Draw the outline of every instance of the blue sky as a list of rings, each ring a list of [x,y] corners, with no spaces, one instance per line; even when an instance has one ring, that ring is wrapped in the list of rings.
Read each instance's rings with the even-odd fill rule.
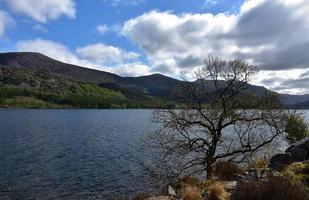
[[[5,2],[0,5],[0,9],[9,13],[14,17],[16,23],[15,28],[8,33],[6,40],[1,39],[2,51],[8,50],[14,50],[15,42],[19,40],[26,40],[36,38],[46,39],[56,41],[64,44],[71,49],[74,49],[78,46],[83,46],[91,43],[102,42],[128,49],[138,49],[127,39],[119,36],[113,32],[108,32],[102,36],[97,30],[97,26],[104,24],[109,26],[120,25],[126,21],[133,18],[153,10],[164,11],[170,11],[177,14],[186,13],[201,13],[210,12],[212,13],[227,12],[237,9],[242,1],[238,0],[223,0],[213,4],[211,3],[207,4],[204,0],[150,0],[132,1],[128,0],[117,3],[119,1],[109,0],[93,0],[89,1],[81,0],[76,0],[74,4],[76,12],[74,19],[65,16],[61,16],[56,20],[51,20],[45,23],[41,23],[22,13],[11,12],[10,8]],[[42,28],[34,29],[34,26]]]
[[[271,89],[281,92],[290,93],[309,93],[309,56],[308,52],[309,42],[309,2],[304,0],[167,0],[34,0],[0,0],[0,52],[17,51],[32,51],[42,53],[57,60],[90,68],[112,72],[124,76],[137,76],[155,73],[160,73],[177,78],[182,71],[191,72],[203,65],[203,58],[209,55],[230,59],[241,58],[259,67],[261,71],[252,83],[266,86]]]

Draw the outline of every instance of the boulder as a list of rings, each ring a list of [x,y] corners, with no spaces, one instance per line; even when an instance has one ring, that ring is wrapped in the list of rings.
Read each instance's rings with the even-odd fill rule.
[[[176,192],[175,191],[172,186],[168,185],[168,195],[171,196],[177,196]]]
[[[290,148],[296,147],[302,149],[309,150],[309,137],[307,137],[297,142],[292,144],[287,150],[288,152]]]
[[[177,195],[174,189],[171,185],[170,183],[162,183],[159,190],[160,191],[159,193],[164,196],[175,196]]]
[[[280,153],[282,154],[277,154],[273,156],[270,160],[270,165],[269,167],[274,170],[278,170],[278,171],[282,169],[285,165],[288,165],[292,163],[293,161],[290,153]]]
[[[309,160],[309,137],[306,138],[291,145],[286,151],[287,153],[291,153],[292,157],[294,156],[297,161],[300,161]],[[303,160],[300,160],[301,159]]]
[[[228,191],[233,191],[237,186],[237,181],[228,181],[230,182],[225,182],[224,184],[224,188]]]
[[[290,149],[289,149],[288,153],[290,153],[291,157],[293,162],[299,162],[304,161],[308,159],[308,151],[306,150],[295,147],[294,147]]]

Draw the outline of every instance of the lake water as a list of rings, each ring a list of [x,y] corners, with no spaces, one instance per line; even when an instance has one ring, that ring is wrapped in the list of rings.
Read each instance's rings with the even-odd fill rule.
[[[0,110],[0,199],[16,198],[21,199],[89,199],[97,194],[107,200],[123,194],[132,195],[138,191],[151,190],[154,186],[147,169],[150,159],[150,153],[143,142],[147,134],[155,126],[151,121],[152,114],[151,110]]]
[[[151,110],[0,110],[0,199],[91,199],[95,196],[100,196],[104,199],[111,199],[124,194],[129,196],[139,191],[150,191],[155,190],[155,181],[151,178],[148,168],[152,155],[144,143],[148,133],[156,126],[151,122],[152,114]],[[309,113],[305,112],[307,119]]]

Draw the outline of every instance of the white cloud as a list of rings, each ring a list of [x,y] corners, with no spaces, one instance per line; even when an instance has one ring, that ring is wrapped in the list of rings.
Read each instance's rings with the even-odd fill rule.
[[[148,66],[136,61],[138,54],[133,52],[127,52],[119,48],[102,44],[96,44],[83,47],[77,48],[76,53],[73,52],[64,45],[53,41],[40,39],[36,39],[34,40],[29,40],[21,41],[17,42],[16,50],[22,52],[36,52],[41,53],[54,59],[58,60],[62,62],[81,66],[89,68],[111,72],[119,75],[128,76],[135,76],[140,75],[149,74],[150,70]]]
[[[178,15],[168,12],[164,12],[152,11],[134,19],[127,21],[122,29],[122,33],[131,39],[135,43],[139,45],[141,49],[145,51],[148,57],[149,62],[156,68],[160,68],[162,70],[166,68],[163,72],[174,72],[178,73],[179,71],[196,67],[202,65],[203,58],[209,54],[214,53],[219,56],[227,56],[226,51],[232,51],[235,44],[229,41],[218,39],[229,32],[233,28],[236,21],[236,16],[232,15],[218,14],[220,15],[204,14],[188,14]]]
[[[109,31],[110,31],[110,28],[105,24],[101,25],[99,25],[97,26],[97,30],[99,33],[103,35]]]
[[[212,7],[216,5],[221,1],[219,0],[205,0],[204,3],[203,7],[207,8]]]
[[[33,29],[33,30],[46,33],[48,32],[48,30],[40,24],[36,24],[32,27]]]
[[[65,15],[71,18],[75,18],[75,14],[76,12],[74,0],[0,0],[0,2],[2,2],[6,4],[12,11],[22,14],[35,20],[42,23],[46,23],[49,20],[55,20],[59,18],[60,16]]]
[[[24,52],[38,52],[48,56],[52,58],[63,62],[72,64],[85,66],[93,68],[94,66],[90,65],[90,63],[80,59],[65,46],[59,43],[54,42],[54,41],[39,39],[34,39],[36,40],[32,40],[18,41],[16,47],[17,51]]]
[[[111,25],[101,24],[102,25],[98,25],[96,28],[98,33],[102,34],[100,35],[105,35],[106,33],[111,32],[118,34],[116,35],[120,35],[120,34],[122,27],[122,25],[118,24]]]
[[[290,69],[301,69],[305,71],[309,69],[309,57],[308,53],[309,43],[309,2],[306,0],[299,0],[295,1],[289,0],[246,0],[237,13],[225,13],[213,14],[209,13],[197,14],[176,14],[169,12],[152,11],[132,19],[124,23],[122,33],[129,38],[136,44],[146,53],[148,61],[152,68],[175,76],[181,70],[191,70],[202,64],[202,60],[209,54],[227,59],[240,58],[248,61],[261,67],[262,71],[274,72],[279,70],[284,71],[290,71]],[[300,73],[292,73],[295,79],[299,78]],[[274,78],[279,73],[273,73]],[[264,79],[261,76],[259,80]]]
[[[79,56],[92,62],[101,65],[111,65],[118,64],[131,60],[136,60],[139,56],[137,53],[133,52],[127,52],[119,48],[100,43],[96,43],[98,44],[94,44],[82,47],[77,48],[77,52]]]
[[[9,14],[5,12],[0,10],[0,38],[4,36],[5,36],[6,30],[11,27],[15,25],[15,21],[14,20]]]
[[[105,70],[127,77],[132,77],[148,75],[152,73],[153,73],[149,67],[149,66],[146,65],[140,62],[130,62],[132,63],[128,63],[120,64],[114,67],[106,67]]]
[[[120,6],[134,6],[138,5],[146,0],[103,0],[103,2],[110,5],[115,7]]]

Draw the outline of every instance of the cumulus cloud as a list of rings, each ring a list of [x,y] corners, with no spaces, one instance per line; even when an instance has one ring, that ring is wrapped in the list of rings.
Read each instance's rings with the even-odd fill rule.
[[[146,0],[103,0],[103,2],[110,5],[115,7],[120,6],[134,6],[138,5]]]
[[[119,34],[121,32],[122,26],[120,24],[116,24],[112,25],[100,24],[102,25],[98,25],[96,29],[98,30],[96,31],[102,35],[104,35],[109,32],[113,32],[117,34]]]
[[[110,31],[110,28],[105,24],[101,24],[103,25],[98,25],[97,27],[97,31],[101,34],[103,35],[109,31]]]
[[[105,68],[105,70],[127,77],[133,77],[147,75],[153,73],[149,67],[149,66],[146,65],[140,62],[136,61],[137,62],[131,62],[120,64],[114,67],[109,67]]]
[[[36,31],[41,32],[47,33],[49,31],[47,29],[40,24],[36,24],[31,28]]]
[[[221,14],[217,15],[207,14],[188,14],[178,15],[168,12],[164,12],[152,11],[136,18],[130,20],[126,22],[122,30],[123,34],[131,39],[135,43],[139,45],[142,50],[144,50],[148,57],[149,62],[156,68],[165,66],[171,69],[166,69],[166,71],[175,71],[175,68],[186,70],[199,66],[203,63],[203,58],[211,53],[220,56],[230,56],[226,53],[233,50],[233,44],[226,40],[220,39],[231,30],[236,22],[236,16]]]
[[[19,41],[16,46],[17,51],[24,52],[38,52],[48,56],[54,59],[67,63],[78,65],[82,65],[93,68],[95,66],[90,65],[85,60],[81,60],[64,45],[50,40],[36,39],[35,40],[31,40]]]
[[[119,64],[128,61],[132,60],[136,60],[139,56],[137,53],[133,52],[128,52],[116,47],[107,45],[102,43],[96,43],[98,44],[94,44],[82,47],[78,47],[76,52],[83,58],[93,62],[94,63],[101,65],[110,65]]]
[[[246,0],[237,13],[225,13],[213,14],[209,13],[195,14],[176,14],[169,12],[152,11],[125,22],[122,30],[122,34],[128,37],[144,51],[150,64],[154,69],[158,69],[163,72],[176,73],[180,70],[188,70],[193,69],[202,64],[203,58],[210,54],[227,59],[240,58],[257,65],[264,71],[271,73],[282,70],[299,69],[307,69],[309,65],[309,55],[307,50],[309,46],[309,2],[305,0]],[[261,76],[258,78],[261,84],[265,77]],[[300,73],[292,73],[297,79]]]
[[[142,75],[150,73],[150,68],[142,63],[137,61],[138,54],[133,52],[127,52],[119,48],[102,44],[96,44],[77,48],[75,53],[68,48],[64,45],[50,40],[37,39],[33,40],[26,40],[17,42],[16,50],[22,52],[38,52],[57,60],[67,63],[85,67],[100,70],[111,72],[119,75],[126,76],[135,76]]]
[[[55,20],[59,18],[60,16],[64,15],[71,18],[75,18],[75,14],[76,12],[74,0],[0,0],[0,2],[2,2],[6,4],[13,12],[17,13],[22,14],[35,20],[42,23],[45,23],[50,20]]]
[[[5,12],[0,10],[0,38],[4,36],[5,36],[6,30],[11,27],[15,25],[15,21],[14,20],[9,14]]]
[[[205,0],[204,3],[203,7],[207,8],[212,7],[216,5],[221,1],[219,0]]]

